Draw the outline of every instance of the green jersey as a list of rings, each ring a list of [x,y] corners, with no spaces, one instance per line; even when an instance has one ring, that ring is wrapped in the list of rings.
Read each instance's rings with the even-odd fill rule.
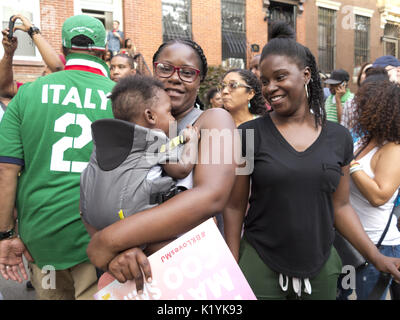
[[[107,97],[115,83],[108,78],[108,66],[99,58],[83,54],[70,54],[67,58],[66,69],[38,79],[34,82],[23,85],[9,105],[0,125],[0,162],[14,163],[23,166],[18,182],[16,205],[18,212],[20,236],[38,266],[51,265],[57,270],[65,269],[88,260],[86,249],[90,238],[80,218],[79,209],[80,175],[88,163],[92,150],[91,122],[104,118],[113,118],[111,104]]]

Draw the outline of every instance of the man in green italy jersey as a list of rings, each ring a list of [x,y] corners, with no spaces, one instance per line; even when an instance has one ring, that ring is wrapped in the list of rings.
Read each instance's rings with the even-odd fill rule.
[[[31,279],[39,299],[91,299],[96,291],[97,278],[94,266],[90,264],[86,251],[89,240],[89,236],[80,218],[79,207],[80,174],[86,166],[92,151],[91,123],[96,120],[113,117],[110,103],[107,97],[115,83],[109,79],[109,68],[100,58],[106,47],[106,32],[100,20],[86,15],[69,17],[64,23],[62,29],[62,47],[67,60],[64,70],[39,78],[34,82],[23,85],[9,105],[0,125],[0,211],[0,274],[6,279],[21,281],[28,278],[22,259],[23,254],[30,262]],[[18,227],[13,214],[15,205],[18,213]]]

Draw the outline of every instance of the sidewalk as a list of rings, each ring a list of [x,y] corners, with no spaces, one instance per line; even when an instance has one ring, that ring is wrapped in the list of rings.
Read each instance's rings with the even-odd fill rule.
[[[0,292],[3,296],[4,301],[5,300],[34,300],[36,299],[36,295],[34,290],[28,290],[26,287],[26,281],[20,284],[20,283],[10,280],[4,280],[4,278],[0,277]]]
[[[26,287],[26,282],[28,281],[23,281],[23,283],[19,283],[15,281],[11,280],[5,280],[1,275],[0,278],[0,299],[1,301],[1,296],[2,294],[4,300],[34,300],[36,299],[36,295],[34,290],[28,290]],[[25,266],[27,265],[25,259],[24,260]]]

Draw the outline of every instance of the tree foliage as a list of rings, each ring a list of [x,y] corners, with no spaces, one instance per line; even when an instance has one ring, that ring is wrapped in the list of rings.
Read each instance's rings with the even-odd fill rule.
[[[208,107],[208,103],[206,100],[206,95],[208,90],[212,87],[219,85],[222,79],[222,77],[227,71],[227,69],[226,69],[221,66],[209,66],[208,69],[207,75],[205,79],[200,86],[199,93],[199,97],[207,109]]]

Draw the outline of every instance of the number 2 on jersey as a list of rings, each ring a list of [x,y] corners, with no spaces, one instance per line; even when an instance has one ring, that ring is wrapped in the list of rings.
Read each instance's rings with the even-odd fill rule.
[[[57,132],[66,133],[67,127],[70,125],[79,125],[82,129],[81,135],[77,137],[64,137],[53,144],[51,157],[50,170],[53,171],[72,172],[81,173],[86,167],[88,162],[76,161],[70,161],[64,160],[64,152],[69,149],[80,149],[86,146],[92,140],[91,131],[91,121],[83,114],[66,113],[60,117],[55,122],[54,131]]]

